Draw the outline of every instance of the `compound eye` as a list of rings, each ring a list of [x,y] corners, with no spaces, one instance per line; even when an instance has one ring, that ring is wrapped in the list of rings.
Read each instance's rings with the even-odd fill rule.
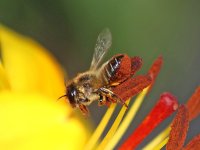
[[[73,106],[71,107],[75,107],[76,105],[76,100],[77,90],[73,84],[67,87],[67,96],[71,105]]]
[[[71,97],[75,98],[73,97],[75,97],[77,93],[76,89],[72,89],[70,93]]]

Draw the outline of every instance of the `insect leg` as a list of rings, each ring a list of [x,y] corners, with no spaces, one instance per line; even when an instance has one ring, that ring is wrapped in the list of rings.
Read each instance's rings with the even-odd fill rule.
[[[88,108],[84,105],[83,104],[79,104],[79,108],[84,115],[88,116],[89,112]]]
[[[101,94],[99,95],[100,97],[98,101],[98,105],[100,106],[105,105],[109,106],[110,104],[109,100],[108,102],[106,96]]]
[[[114,103],[119,102],[126,106],[127,107],[128,107],[124,101],[114,93],[110,90],[108,88],[102,87],[98,89],[98,92],[102,95],[108,98]]]

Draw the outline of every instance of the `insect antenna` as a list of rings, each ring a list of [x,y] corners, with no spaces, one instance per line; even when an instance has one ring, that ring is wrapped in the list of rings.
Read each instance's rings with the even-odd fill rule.
[[[61,96],[56,100],[58,101],[62,98],[68,96],[66,94]]]

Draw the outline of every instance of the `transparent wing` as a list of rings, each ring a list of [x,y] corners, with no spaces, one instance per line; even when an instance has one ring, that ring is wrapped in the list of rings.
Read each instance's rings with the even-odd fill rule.
[[[95,70],[99,67],[98,66],[103,58],[103,57],[110,47],[112,43],[112,36],[110,30],[107,28],[103,30],[99,35],[97,39],[96,45],[95,46],[95,50],[93,56],[92,62],[91,63],[90,70]]]

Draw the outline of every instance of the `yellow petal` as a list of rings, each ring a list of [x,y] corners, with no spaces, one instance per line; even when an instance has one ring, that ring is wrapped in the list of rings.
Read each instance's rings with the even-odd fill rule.
[[[18,34],[11,30],[1,25],[0,26],[0,36],[1,54],[4,67],[11,85],[11,90],[19,92],[39,92],[51,96],[56,99],[63,94],[64,90],[64,77],[63,72],[61,68],[56,61],[49,52],[37,43],[32,40],[31,39]]]
[[[0,121],[1,119],[0,128],[0,145],[1,149],[18,150],[28,149],[29,150],[33,149],[34,150],[38,149],[59,150],[65,149],[71,150],[82,149],[85,142],[88,136],[88,132],[86,132],[82,122],[78,120],[75,116],[71,115],[69,110],[63,105],[58,102],[49,99],[49,97],[45,97],[37,94],[33,95],[29,94],[23,95],[18,93],[4,92],[0,92]]]
[[[9,90],[10,89],[10,85],[5,71],[3,67],[1,61],[0,64],[0,91],[5,90]]]

